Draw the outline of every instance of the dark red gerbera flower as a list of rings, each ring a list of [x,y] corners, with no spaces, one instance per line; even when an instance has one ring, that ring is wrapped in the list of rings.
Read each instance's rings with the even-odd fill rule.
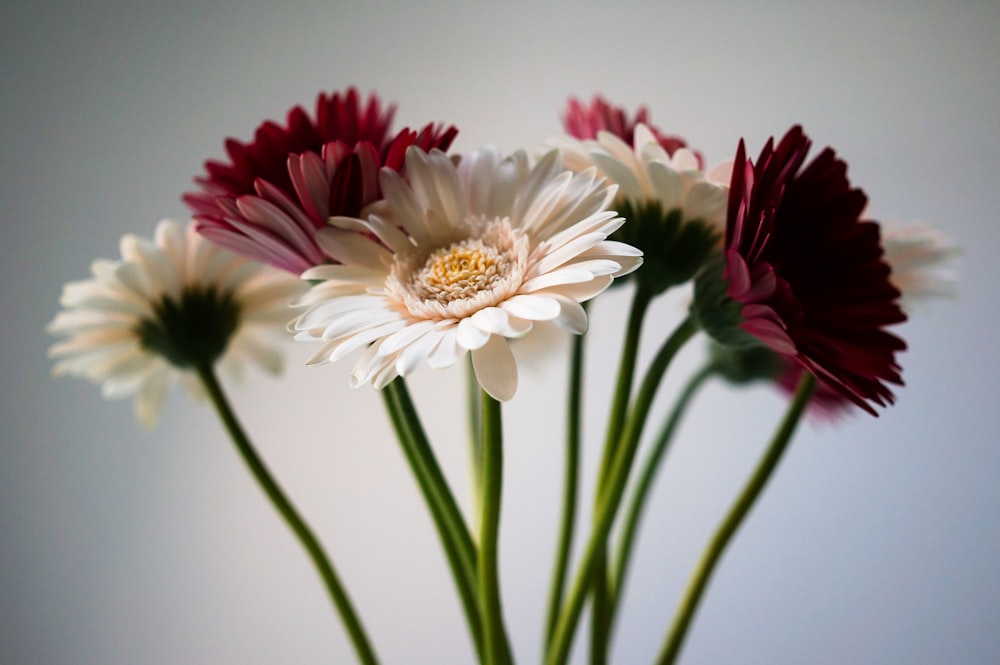
[[[610,132],[631,146],[634,142],[634,134],[636,125],[641,123],[647,126],[663,149],[672,157],[678,149],[687,147],[686,141],[679,136],[663,134],[656,126],[651,124],[647,107],[641,106],[636,110],[635,117],[630,120],[622,107],[613,106],[603,97],[595,95],[590,104],[585,105],[575,98],[569,98],[563,118],[564,129],[570,135],[578,139],[596,139],[599,131]],[[701,157],[698,153],[699,168],[702,168]]]
[[[837,392],[874,415],[872,403],[884,406],[895,399],[885,382],[903,385],[894,354],[906,348],[903,341],[883,328],[906,320],[898,304],[899,292],[890,282],[890,268],[884,259],[878,223],[860,219],[868,198],[861,190],[849,186],[846,164],[828,147],[802,169],[811,143],[797,125],[776,146],[769,139],[755,164],[746,158],[742,140],[737,152],[729,196],[723,278],[727,298],[738,303],[740,329],[813,374]],[[698,288],[708,294],[710,288]]]
[[[314,240],[316,230],[325,227],[330,216],[358,216],[364,207],[381,198],[377,173],[383,166],[399,171],[409,145],[447,150],[458,130],[428,123],[419,133],[406,128],[391,137],[389,131],[395,106],[384,108],[376,95],[372,95],[364,103],[354,87],[342,93],[322,94],[317,98],[315,120],[299,105],[288,113],[286,127],[268,120],[257,130],[253,141],[245,144],[229,138],[224,145],[232,163],[209,161],[205,163],[206,175],[195,179],[201,190],[185,194],[183,200],[192,210],[199,232],[218,244],[236,252],[297,274],[328,260]]]

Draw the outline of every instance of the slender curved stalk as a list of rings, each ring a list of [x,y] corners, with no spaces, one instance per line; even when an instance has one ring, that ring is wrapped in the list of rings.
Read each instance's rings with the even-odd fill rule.
[[[486,665],[505,665],[511,661],[503,619],[498,570],[499,526],[501,507],[503,454],[502,445],[502,428],[500,403],[483,391],[482,406],[482,445],[483,449],[482,466],[482,497],[478,564],[479,580],[479,594],[484,625],[484,648]]]
[[[622,530],[618,545],[611,585],[612,602],[610,619],[613,627],[627,575],[639,525],[657,474],[662,465],[665,454],[676,430],[695,394],[714,373],[712,364],[707,364],[690,378],[678,397],[653,446],[642,468],[623,521]]]
[[[547,665],[562,665],[566,661],[592,578],[594,567],[600,552],[604,547],[623,495],[632,463],[647,416],[657,389],[668,366],[676,354],[698,329],[696,325],[688,316],[664,343],[653,360],[636,395],[635,402],[628,416],[608,478],[607,491],[602,495],[586,548],[561,611],[554,636],[547,655]]]
[[[448,561],[465,615],[469,631],[479,657],[483,657],[483,635],[477,591],[476,550],[465,522],[427,439],[403,379],[398,377],[382,391],[385,403],[403,451],[431,514]]]
[[[805,371],[784,418],[752,475],[713,536],[695,569],[686,589],[672,624],[656,661],[658,665],[673,664],[679,654],[691,622],[711,576],[726,547],[752,508],[780,461],[802,416],[815,387],[816,378],[811,374]]]
[[[243,460],[262,489],[305,549],[320,575],[345,627],[360,662],[366,665],[377,665],[378,659],[349,597],[339,578],[331,561],[312,531],[280,487],[254,448],[235,415],[211,366],[206,364],[196,366],[197,373],[211,401]]]
[[[412,404],[400,379],[396,379],[382,391],[384,401],[401,447],[436,527],[454,582],[473,644],[481,660],[483,654],[483,632],[476,589],[476,553],[472,540],[434,457]]]
[[[572,344],[567,401],[566,463],[562,502],[562,511],[551,585],[549,594],[543,645],[547,647],[554,632],[559,609],[563,596],[568,568],[570,550],[572,545],[576,515],[580,456],[582,388],[583,388],[584,335],[578,335],[573,338]]]
[[[639,284],[634,293],[625,334],[613,398],[606,430],[605,441],[598,476],[598,487],[603,487],[614,458],[616,446],[619,441],[626,416],[631,393],[643,321],[654,295],[651,289]]]
[[[607,488],[608,475],[613,462],[627,412],[635,370],[643,321],[654,296],[654,292],[640,281],[634,293],[627,322],[618,372],[606,429],[605,441],[597,478],[594,509],[596,513],[603,494]],[[590,659],[591,665],[606,665],[609,645],[608,641],[612,617],[612,597],[610,585],[607,548],[605,544],[596,555],[592,583],[592,602]]]

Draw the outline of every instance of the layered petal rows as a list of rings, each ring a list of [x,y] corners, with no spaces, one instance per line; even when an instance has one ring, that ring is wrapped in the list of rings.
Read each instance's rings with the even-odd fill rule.
[[[391,136],[389,132],[395,107],[385,108],[374,94],[365,102],[353,87],[345,92],[319,96],[314,119],[300,105],[290,110],[285,126],[269,121],[258,128],[253,141],[245,144],[229,138],[225,144],[231,163],[207,161],[205,177],[195,178],[200,190],[186,194],[183,201],[191,208],[201,233],[225,248],[296,274],[326,260],[315,239],[316,232],[327,224],[328,217],[336,215],[359,216],[363,208],[381,198],[378,177],[379,168],[402,169],[404,154],[411,145],[447,150],[458,131],[429,123],[418,132],[406,128]]]
[[[448,367],[469,351],[481,387],[499,400],[511,399],[517,387],[517,368],[507,340],[528,334],[536,322],[552,322],[577,334],[586,331],[587,317],[580,303],[602,292],[617,277],[635,269],[642,262],[639,250],[606,238],[624,222],[607,209],[616,192],[591,169],[580,173],[564,171],[559,153],[552,150],[532,167],[522,152],[506,157],[489,148],[462,156],[457,164],[441,151],[410,148],[406,158],[407,180],[387,169],[380,174],[385,199],[365,218],[333,218],[333,227],[316,235],[320,246],[337,265],[318,266],[302,274],[304,279],[321,280],[300,302],[307,310],[292,323],[298,339],[322,342],[311,363],[333,362],[356,350],[362,351],[352,373],[352,384],[382,387],[397,376],[406,376],[424,361],[433,368]]]
[[[884,328],[906,320],[898,302],[900,293],[890,280],[890,267],[883,255],[879,224],[860,218],[868,200],[862,190],[850,187],[846,164],[828,147],[803,168],[811,142],[797,125],[776,146],[769,140],[755,163],[746,158],[743,142],[738,148],[728,204],[724,277],[728,282],[727,295],[742,305],[742,328],[779,354],[790,359],[860,407],[874,414],[871,404],[885,405],[895,398],[885,383],[902,384],[895,354],[905,348],[904,342]]]

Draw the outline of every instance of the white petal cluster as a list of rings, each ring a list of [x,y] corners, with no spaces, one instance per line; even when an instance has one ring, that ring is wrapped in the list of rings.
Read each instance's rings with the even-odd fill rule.
[[[701,172],[697,155],[687,148],[678,149],[672,156],[667,153],[647,126],[640,123],[635,128],[633,145],[629,145],[616,135],[605,131],[599,132],[596,140],[579,140],[566,136],[553,139],[551,144],[563,151],[566,168],[578,171],[593,167],[619,187],[619,197],[636,204],[658,202],[665,213],[680,208],[685,221],[699,219],[711,227],[724,232],[729,182],[732,168],[732,161],[724,162],[706,173]]]
[[[291,324],[298,340],[322,342],[309,363],[333,362],[357,350],[362,352],[352,372],[352,384],[382,388],[398,376],[406,376],[424,361],[433,368],[449,367],[470,351],[479,384],[493,397],[508,401],[517,389],[517,367],[507,339],[526,336],[537,322],[552,322],[576,334],[585,332],[588,318],[580,304],[606,289],[614,278],[636,269],[641,263],[641,251],[606,238],[624,222],[607,209],[617,189],[603,181],[593,168],[576,173],[564,169],[559,151],[549,152],[532,167],[523,152],[506,157],[489,148],[467,154],[456,162],[440,151],[408,150],[405,179],[387,170],[380,173],[384,198],[364,219],[336,218],[318,236],[319,245],[339,264],[314,267],[301,276],[317,282],[299,304],[308,309]]]
[[[903,307],[908,309],[914,301],[939,296],[952,296],[955,292],[957,278],[953,271],[941,265],[959,253],[959,249],[953,242],[928,224],[915,224],[904,226],[888,223],[882,226],[884,257],[892,268],[891,281],[901,291]]]
[[[60,302],[64,308],[47,327],[47,331],[64,339],[51,347],[48,354],[55,359],[54,374],[78,376],[102,385],[102,395],[110,399],[135,396],[135,416],[147,428],[155,425],[166,393],[180,377],[194,394],[200,394],[193,376],[175,367],[166,358],[144,347],[139,331],[144,323],[157,321],[157,307],[166,299],[181,303],[186,289],[211,289],[232,299],[239,320],[218,365],[223,372],[239,378],[244,361],[252,361],[273,373],[280,371],[283,359],[270,338],[285,327],[291,316],[289,304],[304,291],[302,283],[293,276],[239,256],[217,246],[196,233],[193,224],[165,219],[157,225],[153,241],[130,234],[120,240],[121,260],[96,260],[91,267],[91,279],[65,284]]]

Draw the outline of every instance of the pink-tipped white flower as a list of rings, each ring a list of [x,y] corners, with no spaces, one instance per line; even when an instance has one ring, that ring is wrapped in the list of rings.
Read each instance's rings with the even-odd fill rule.
[[[637,247],[644,253],[645,263],[634,277],[647,288],[657,293],[690,280],[719,244],[724,230],[731,162],[724,163],[704,174],[700,155],[687,147],[683,140],[665,135],[656,128],[644,123],[647,114],[641,108],[634,121],[629,121],[623,110],[614,108],[599,98],[589,108],[571,104],[564,123],[571,136],[556,137],[550,143],[563,151],[565,167],[578,171],[591,167],[619,187],[615,208],[628,221],[614,238]]]
[[[406,158],[407,179],[385,169],[380,176],[384,199],[367,219],[332,218],[333,227],[319,232],[318,243],[339,265],[323,265],[307,270],[303,279],[320,280],[299,303],[308,309],[292,323],[298,339],[322,344],[309,363],[333,362],[357,350],[362,350],[352,374],[352,384],[382,388],[397,376],[406,376],[423,362],[435,368],[449,367],[470,350],[478,383],[493,397],[508,401],[517,389],[517,368],[507,340],[528,335],[536,322],[551,321],[576,334],[586,331],[588,317],[580,304],[602,292],[617,277],[637,268],[642,254],[632,247],[606,238],[624,222],[607,209],[616,192],[591,169],[578,173],[564,171],[558,151],[549,152],[532,168],[523,152],[505,158],[492,148],[461,156],[457,163],[441,152],[410,148]]]
[[[634,139],[630,144],[612,132],[599,131],[596,140],[576,140],[566,137],[554,139],[553,144],[562,150],[567,168],[580,170],[594,166],[600,173],[619,186],[618,197],[637,206],[654,201],[665,211],[681,209],[685,220],[700,220],[721,232],[725,225],[728,186],[732,170],[732,161],[724,162],[704,174],[701,170],[697,154],[686,147],[677,148],[671,154],[662,146],[656,132],[640,122],[633,130]]]

